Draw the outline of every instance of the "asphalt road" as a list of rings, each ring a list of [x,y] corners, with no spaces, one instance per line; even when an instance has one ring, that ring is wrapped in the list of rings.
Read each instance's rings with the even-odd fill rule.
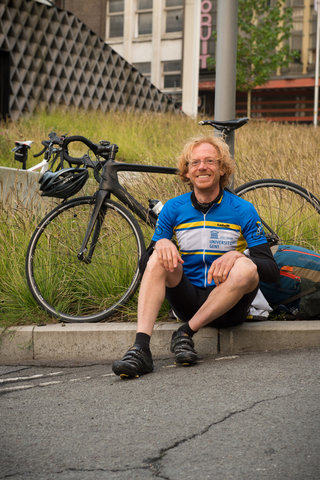
[[[320,381],[320,349],[274,353],[252,354],[227,357],[206,357],[199,365],[188,368],[173,366],[172,358],[156,360],[154,373],[137,379],[124,381],[112,374],[110,365],[38,367],[34,366],[0,367],[1,420],[0,425],[0,479],[27,480],[31,479],[94,480],[148,480],[153,479],[182,480],[316,480],[320,478]]]

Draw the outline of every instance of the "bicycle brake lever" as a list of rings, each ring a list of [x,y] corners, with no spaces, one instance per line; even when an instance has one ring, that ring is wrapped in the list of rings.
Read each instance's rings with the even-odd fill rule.
[[[82,158],[83,163],[85,167],[89,167],[94,168],[96,167],[96,162],[92,160],[88,154],[84,154]]]
[[[57,132],[51,132],[50,131],[49,136],[50,141],[48,143],[60,145],[60,146],[64,144],[63,143],[65,139],[67,136],[67,134],[66,134],[59,136],[55,133]]]

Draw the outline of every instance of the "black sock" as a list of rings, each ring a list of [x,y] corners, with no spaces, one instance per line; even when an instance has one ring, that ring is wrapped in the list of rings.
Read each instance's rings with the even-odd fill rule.
[[[185,333],[187,333],[191,338],[197,332],[193,330],[192,330],[187,321],[186,323],[181,326],[178,330],[179,331]]]
[[[147,334],[140,332],[139,331],[136,335],[135,344],[139,345],[142,349],[144,351],[148,353],[150,352],[150,341],[151,337]]]

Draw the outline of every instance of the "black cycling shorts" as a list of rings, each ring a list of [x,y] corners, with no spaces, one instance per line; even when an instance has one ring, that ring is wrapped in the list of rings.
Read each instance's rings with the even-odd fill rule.
[[[216,287],[214,286],[205,288],[197,287],[191,283],[185,274],[183,274],[181,281],[176,287],[170,288],[166,288],[166,298],[179,319],[185,322],[189,321],[206,300],[211,291]],[[207,325],[217,328],[225,328],[234,326],[243,323],[246,319],[249,308],[258,291],[258,287],[251,292],[243,296],[241,300],[230,310]]]

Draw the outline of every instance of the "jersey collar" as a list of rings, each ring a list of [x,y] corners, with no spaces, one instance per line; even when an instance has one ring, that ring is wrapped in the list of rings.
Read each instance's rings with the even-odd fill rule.
[[[192,204],[196,209],[201,211],[203,213],[207,213],[213,204],[217,204],[221,202],[223,195],[223,190],[220,186],[220,190],[219,193],[216,198],[212,201],[208,203],[199,203],[195,195],[194,191],[191,192],[191,200]]]

